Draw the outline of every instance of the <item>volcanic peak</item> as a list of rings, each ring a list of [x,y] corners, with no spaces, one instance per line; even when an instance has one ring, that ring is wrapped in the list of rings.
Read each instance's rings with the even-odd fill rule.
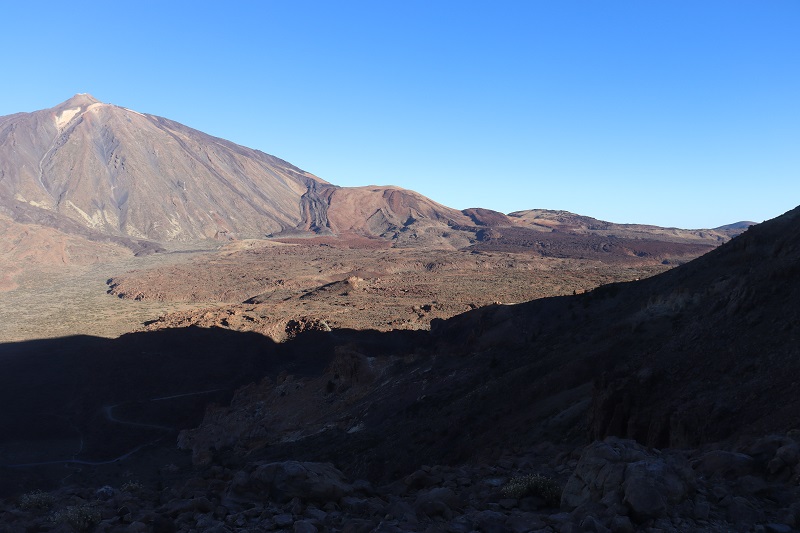
[[[102,103],[92,95],[88,93],[77,93],[69,99],[60,104],[56,106],[56,109],[67,108],[83,107],[87,107],[93,104]]]

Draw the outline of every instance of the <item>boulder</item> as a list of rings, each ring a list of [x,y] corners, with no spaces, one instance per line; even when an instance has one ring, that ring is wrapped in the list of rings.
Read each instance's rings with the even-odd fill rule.
[[[352,493],[352,487],[345,482],[344,475],[330,463],[321,463],[290,461],[270,463],[259,463],[249,476],[238,476],[231,482],[230,493],[244,497],[250,495],[283,503],[288,502],[294,498],[298,498],[302,501],[326,502],[337,502],[344,496]]]
[[[434,488],[427,491],[421,491],[418,495],[415,502],[414,507],[418,514],[431,517],[436,516],[442,516],[449,520],[452,516],[452,510],[460,507],[460,500],[456,494],[449,488]]]
[[[561,503],[563,509],[572,510],[579,508],[586,509],[599,505],[612,511],[621,510],[639,522],[664,516],[669,508],[682,502],[692,490],[693,474],[681,461],[672,459],[655,450],[648,450],[633,441],[607,437],[604,441],[593,443],[585,448],[578,463],[563,492]]]
[[[299,520],[293,524],[293,529],[294,533],[317,533],[318,529],[311,521],[307,520]]]
[[[641,521],[664,516],[668,507],[678,504],[684,500],[688,492],[688,487],[677,471],[662,458],[653,457],[628,464],[625,469],[624,496],[623,501],[629,508],[633,517]]]
[[[756,462],[751,456],[741,453],[732,452],[723,450],[713,450],[703,455],[692,463],[692,467],[698,472],[708,477],[715,477],[731,479],[754,473],[756,466]]]

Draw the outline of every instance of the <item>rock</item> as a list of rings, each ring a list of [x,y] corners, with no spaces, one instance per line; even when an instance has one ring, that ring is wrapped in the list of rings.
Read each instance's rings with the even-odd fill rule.
[[[293,514],[285,513],[280,513],[282,514],[274,515],[272,519],[275,525],[279,527],[287,527],[291,526],[294,522]]]
[[[213,506],[209,500],[203,497],[184,500],[174,500],[168,503],[161,511],[165,514],[174,517],[186,513],[207,513],[213,511]]]
[[[470,533],[474,531],[474,525],[473,521],[469,518],[465,516],[460,516],[449,522],[447,530],[448,533]]]
[[[404,480],[404,483],[411,489],[427,488],[438,484],[441,480],[431,475],[423,469],[420,469],[407,476]]]
[[[385,514],[386,503],[378,498],[360,498],[349,496],[342,497],[341,504],[342,510],[350,514],[371,516]]]
[[[585,449],[575,470],[567,482],[562,495],[561,504],[563,508],[571,510],[588,501],[599,501],[608,493],[619,490],[624,479],[624,465],[620,465],[622,457],[619,447],[607,439],[606,441],[592,443]]]
[[[328,514],[324,511],[314,507],[310,507],[306,509],[305,514],[308,517],[319,522],[324,522]]]
[[[294,497],[291,501],[287,506],[287,510],[294,515],[301,515],[303,512],[303,506],[301,501],[298,497]]]
[[[340,533],[372,533],[376,528],[377,524],[374,522],[369,520],[353,519],[348,519],[344,525]]]
[[[776,520],[781,523],[787,525],[791,527],[797,527],[798,523],[794,513],[791,509],[781,509],[776,516]]]
[[[307,520],[300,520],[295,522],[293,528],[294,533],[317,533],[318,529],[311,521]]]
[[[776,457],[782,460],[788,467],[793,467],[800,462],[800,444],[793,442],[783,446],[777,450]]]
[[[705,454],[693,462],[692,467],[697,471],[708,477],[735,478],[754,473],[756,466],[755,460],[749,455],[721,450],[715,450]]]
[[[625,495],[623,501],[630,509],[633,516],[639,522],[643,522],[649,519],[656,518],[664,515],[666,511],[666,504],[665,499],[659,491],[653,484],[652,481],[641,477],[637,477],[626,481],[625,488]]]
[[[789,526],[785,524],[773,523],[769,523],[764,525],[765,533],[791,533],[793,529]]]
[[[454,492],[448,488],[435,488],[428,491],[421,491],[418,495],[415,502],[414,507],[417,513],[428,517],[441,516],[447,519],[452,518],[452,509],[459,507],[460,501]]]
[[[787,437],[778,435],[770,435],[759,439],[743,450],[746,454],[750,456],[760,463],[765,463],[775,456],[778,449],[783,446],[792,443],[791,439]]]
[[[200,515],[202,516],[197,517],[194,524],[196,528],[205,531],[210,529],[214,527],[216,523],[210,516],[204,515]]]
[[[504,498],[506,499],[501,499],[497,502],[502,508],[507,510],[518,506],[519,501],[515,498]]]
[[[510,516],[506,522],[506,526],[514,533],[526,533],[530,531],[534,531],[546,528],[546,523],[539,519],[538,515],[531,513],[525,513],[523,514]]]
[[[105,485],[95,491],[95,498],[101,501],[107,501],[113,498],[115,492],[113,488],[109,485]]]
[[[518,503],[519,509],[527,512],[534,511],[541,508],[548,507],[544,499],[540,497],[536,496],[529,496],[520,499]]]
[[[693,479],[693,472],[675,460],[670,460],[658,452],[650,452],[633,441],[613,438],[608,438],[601,442],[596,442],[586,447],[562,494],[562,508],[569,510],[581,509],[582,514],[586,514],[592,504],[600,504],[615,514],[619,506],[624,504],[638,522],[664,516],[668,507],[676,505],[685,499],[690,490],[689,482]]]
[[[370,495],[375,494],[375,489],[369,481],[365,480],[357,480],[352,483],[352,487],[354,491],[361,492]]]
[[[734,497],[731,504],[728,508],[728,521],[739,526],[749,526],[759,521],[759,513],[747,499],[742,497]]]
[[[677,472],[661,458],[650,458],[628,464],[625,471],[624,494],[623,502],[629,507],[634,517],[641,522],[646,520],[663,516],[666,512],[668,505],[675,505],[684,500],[687,494],[687,486]]]
[[[618,515],[613,517],[611,521],[611,531],[618,533],[634,533],[635,529],[633,524],[630,519],[626,516],[622,516]]]
[[[152,519],[151,526],[152,533],[174,533],[177,529],[173,520],[172,520],[167,517],[159,515],[155,515]]]
[[[768,489],[768,486],[766,482],[763,478],[757,476],[747,475],[749,476],[744,476],[738,480],[737,485],[740,491],[752,495],[762,492]]]
[[[130,533],[146,533],[150,530],[145,523],[137,521],[128,525],[126,531]]]
[[[785,476],[790,476],[793,469],[797,466],[800,461],[800,445],[794,442],[778,448],[773,459],[768,463],[767,468],[768,472],[772,474],[777,474],[786,469]]]
[[[701,501],[694,504],[693,517],[699,520],[708,520],[711,508],[710,504],[706,501]]]
[[[562,524],[567,523],[571,521],[571,517],[569,513],[563,512],[558,512],[560,513],[555,513],[548,516],[547,519],[551,522],[555,524]]]
[[[343,496],[352,492],[352,487],[345,482],[343,474],[329,463],[321,463],[287,461],[274,463],[259,464],[247,478],[235,477],[231,484],[231,492],[244,496],[250,495],[254,498],[273,500],[277,502],[287,502],[294,498],[298,498],[303,501],[330,502],[338,502]]]
[[[499,512],[489,510],[485,510],[478,513],[474,518],[475,528],[479,531],[486,533],[506,533],[510,530],[505,526],[506,516]]]
[[[590,515],[585,517],[581,522],[580,525],[581,530],[588,533],[611,533],[611,530],[605,526],[595,517]]]
[[[230,533],[230,530],[223,525],[218,523],[219,524],[214,524],[201,530],[205,533]]]

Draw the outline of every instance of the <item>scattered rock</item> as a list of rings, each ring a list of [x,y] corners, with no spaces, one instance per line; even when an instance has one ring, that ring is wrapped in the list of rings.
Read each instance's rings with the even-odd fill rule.
[[[239,494],[268,498],[274,501],[285,502],[297,497],[304,501],[325,502],[338,502],[343,496],[352,492],[352,487],[344,482],[344,475],[329,463],[318,463],[290,461],[276,463],[258,464],[249,476],[236,478],[231,487],[232,492]]]

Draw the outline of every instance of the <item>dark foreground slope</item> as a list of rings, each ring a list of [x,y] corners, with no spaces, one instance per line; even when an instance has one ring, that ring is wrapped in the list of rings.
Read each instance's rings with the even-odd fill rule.
[[[454,462],[495,454],[514,445],[530,445],[544,440],[577,442],[611,435],[632,438],[646,445],[684,447],[790,430],[797,425],[800,408],[800,348],[797,344],[800,288],[800,209],[757,227],[686,266],[640,282],[607,285],[584,295],[544,299],[514,306],[492,306],[432,324],[431,336],[402,358],[388,357],[380,343],[363,346],[354,341],[338,348],[351,359],[353,368],[369,368],[349,381],[330,369],[315,379],[303,382],[303,394],[287,395],[271,380],[238,393],[235,407],[210,412],[203,427],[186,435],[182,442],[202,458],[219,443],[244,451],[254,449],[273,457],[289,455],[332,460],[362,475],[379,478],[395,476],[426,461]],[[253,440],[245,436],[260,422],[241,415],[257,401],[278,404],[283,415],[271,419],[272,432]],[[321,418],[322,407],[338,402],[343,406]]]
[[[360,474],[383,478],[411,468],[425,457],[439,461],[461,461],[515,443],[622,436],[653,446],[690,446],[737,437],[792,429],[800,411],[800,360],[798,356],[800,245],[800,209],[761,225],[687,265],[643,281],[608,285],[582,295],[537,300],[514,306],[490,306],[432,324],[432,331],[411,334],[346,331],[308,333],[279,346],[258,335],[238,335],[228,331],[191,329],[126,335],[115,340],[80,338],[12,344],[0,347],[3,402],[20,406],[3,414],[4,427],[31,430],[44,420],[61,420],[65,429],[96,416],[109,405],[220,388],[229,391],[240,383],[261,382],[238,392],[233,407],[217,408],[200,428],[184,436],[181,442],[207,461],[223,431],[226,449],[347,461],[356,447],[360,451],[354,468]],[[253,407],[250,402],[274,403],[269,420],[236,415]],[[197,422],[197,402],[191,416],[176,415],[175,428]],[[290,393],[280,386],[288,376],[302,393]],[[252,440],[253,427],[267,424],[267,432]],[[10,430],[6,439],[20,440]]]
[[[119,483],[128,473],[164,484],[163,464],[173,462],[170,486],[186,483],[182,493],[161,491],[161,512],[187,531],[197,516],[170,510],[164,499],[207,497],[248,523],[246,512],[278,478],[261,478],[265,462],[306,461],[331,461],[351,479],[368,479],[377,485],[406,479],[373,492],[362,482],[360,497],[378,498],[379,516],[401,513],[389,503],[414,503],[419,529],[408,517],[393,520],[400,530],[424,530],[432,522],[454,531],[456,515],[477,525],[482,508],[504,511],[496,516],[508,529],[517,511],[555,531],[564,520],[577,526],[593,515],[607,528],[658,527],[663,530],[744,530],[780,517],[779,532],[796,525],[797,442],[800,360],[798,345],[800,274],[800,208],[756,227],[693,262],[644,281],[604,286],[587,294],[539,300],[513,306],[489,306],[432,325],[431,332],[309,331],[280,346],[257,336],[213,330],[179,330],[129,335],[113,341],[78,339],[2,346],[2,402],[16,407],[3,413],[3,446],[5,491],[19,492],[38,482]],[[495,504],[503,496],[486,485],[486,478],[532,469],[570,477],[562,501],[567,519],[540,501],[541,515]],[[197,425],[206,394],[226,393],[247,382],[232,395],[214,398],[222,405],[206,409],[201,425],[178,434],[179,448],[193,452],[194,474],[173,446],[178,429]],[[423,487],[439,486],[476,495],[469,503],[437,493],[443,507],[426,507]],[[618,439],[588,446],[579,464],[569,452],[606,436],[628,437],[646,445],[699,450],[655,452]],[[369,515],[370,503],[356,504],[337,493],[325,497],[358,517]],[[621,471],[618,480],[589,488],[602,465]],[[631,487],[645,486],[655,505],[645,506]],[[346,521],[341,514],[316,519],[322,528]],[[159,409],[153,403],[190,397],[196,400]],[[737,446],[748,454],[725,451]]]
[[[136,463],[141,454],[157,462],[175,458],[175,439],[179,430],[201,423],[206,404],[213,402],[227,404],[237,388],[262,376],[287,373],[303,378],[322,374],[333,356],[334,347],[330,335],[307,335],[293,343],[278,345],[266,337],[252,333],[237,333],[222,329],[183,328],[154,332],[127,334],[114,340],[81,336],[0,345],[0,404],[6,406],[0,413],[0,471],[0,494],[47,482],[54,476],[61,478],[66,470],[78,480],[84,472],[89,477],[115,475],[130,467],[146,473],[148,466]],[[400,350],[407,350],[414,336],[410,331],[380,338]],[[364,344],[373,333],[358,333],[359,343]]]

